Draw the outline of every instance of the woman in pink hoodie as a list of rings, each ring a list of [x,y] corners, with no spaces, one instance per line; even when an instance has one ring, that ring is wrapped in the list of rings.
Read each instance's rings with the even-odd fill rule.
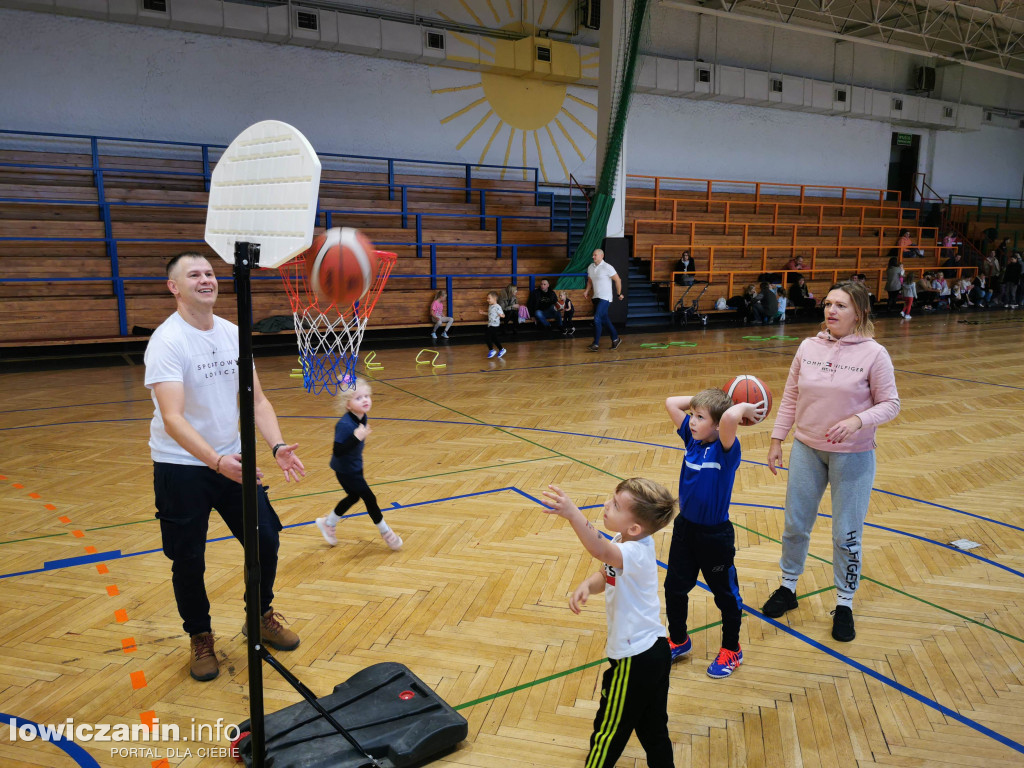
[[[834,577],[838,604],[833,614],[832,638],[845,642],[855,639],[852,600],[860,580],[862,561],[861,539],[875,472],[875,435],[877,426],[895,418],[900,409],[892,362],[884,347],[872,339],[873,325],[869,317],[869,297],[864,285],[847,281],[833,288],[824,301],[825,319],[817,336],[803,340],[792,364],[771,437],[767,464],[774,475],[782,462],[782,443],[795,425],[795,437],[790,457],[781,561],[782,583],[762,607],[763,614],[775,619],[797,606],[796,587],[807,557],[810,536],[826,486],[831,485]]]

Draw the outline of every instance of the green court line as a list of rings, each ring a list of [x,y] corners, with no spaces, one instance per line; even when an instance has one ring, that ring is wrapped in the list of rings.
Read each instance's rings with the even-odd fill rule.
[[[43,535],[15,540],[0,542],[0,544],[10,544],[34,540],[64,536],[68,535],[67,532],[61,532],[59,533]]]
[[[477,705],[545,683],[600,665],[606,662],[609,658],[606,657],[529,682],[525,683],[467,702],[454,706],[453,709],[459,710]],[[693,635],[719,625],[723,622],[718,621],[690,630],[688,634]]]
[[[1024,639],[993,626],[984,623],[973,618],[957,612],[870,577],[862,574],[860,579],[877,585],[956,617],[975,625],[997,633],[1024,644]],[[733,521],[734,526],[781,545],[781,541]],[[809,552],[807,556],[826,564],[833,566],[833,562]]]

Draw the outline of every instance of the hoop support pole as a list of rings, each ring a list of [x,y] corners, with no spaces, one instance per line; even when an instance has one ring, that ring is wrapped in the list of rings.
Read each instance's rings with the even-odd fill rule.
[[[239,398],[242,463],[242,478],[244,569],[248,665],[250,729],[252,749],[252,768],[263,768],[265,760],[264,704],[262,675],[260,593],[259,525],[255,445],[254,388],[252,340],[251,270],[258,266],[260,250],[259,243],[235,242],[233,271],[236,295],[239,344]]]

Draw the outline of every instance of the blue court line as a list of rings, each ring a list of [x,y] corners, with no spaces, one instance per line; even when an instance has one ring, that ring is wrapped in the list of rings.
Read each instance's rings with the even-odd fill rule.
[[[110,560],[123,559],[163,552],[162,548],[155,549],[125,553],[118,550],[62,560],[51,561],[44,563],[44,567],[24,571],[0,574],[0,580],[26,575],[34,574],[92,563],[102,560]],[[513,487],[499,488],[424,501],[411,504],[401,505],[394,503],[392,509],[408,509],[433,504],[509,491],[522,492]],[[282,526],[284,530],[314,525],[314,520]],[[207,539],[207,544],[236,539],[233,535]],[[343,519],[367,515],[366,511],[343,516]]]
[[[1001,569],[1018,576],[1024,578],[1024,572],[1019,571],[1004,565],[998,562],[974,553],[970,551],[961,550],[951,545],[916,534],[876,524],[866,522],[864,527],[869,527],[894,533],[903,536],[938,546],[944,549],[973,558],[992,566]],[[820,517],[832,518],[831,514],[819,513]]]
[[[50,743],[62,750],[81,768],[101,768],[100,764],[82,747],[75,742],[63,737],[56,739],[37,737],[33,744],[43,741]],[[35,726],[38,734],[39,724],[20,717],[0,712],[0,719],[5,723],[14,723],[17,728],[27,725]]]
[[[67,567],[98,562],[104,560],[121,558],[121,550],[112,550],[114,551],[100,552],[76,557],[43,562],[44,566],[42,570],[55,570]]]
[[[495,428],[511,431],[526,431],[610,441],[678,451],[686,451],[683,445],[669,445],[617,437],[550,429],[449,420],[382,417],[377,421],[388,422],[405,422]],[[909,496],[895,492],[873,487],[871,491],[888,495],[973,518],[1024,533],[1024,527],[934,502]],[[76,424],[107,423],[115,423],[119,421],[151,421],[148,417],[144,419],[135,419],[67,422],[44,425],[29,425],[18,427],[0,428],[0,431],[61,426]],[[279,416],[279,420],[287,419],[306,420],[335,420],[333,416]],[[743,463],[765,467],[768,463],[742,458]],[[790,471],[785,467],[780,467],[784,471]]]

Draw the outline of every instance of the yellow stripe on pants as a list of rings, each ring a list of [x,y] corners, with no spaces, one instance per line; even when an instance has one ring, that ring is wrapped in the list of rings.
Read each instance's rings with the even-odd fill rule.
[[[594,736],[593,745],[584,768],[598,768],[602,766],[607,756],[609,744],[616,733],[620,724],[625,703],[629,674],[632,658],[628,657],[621,660],[615,669],[607,698],[603,722]]]

